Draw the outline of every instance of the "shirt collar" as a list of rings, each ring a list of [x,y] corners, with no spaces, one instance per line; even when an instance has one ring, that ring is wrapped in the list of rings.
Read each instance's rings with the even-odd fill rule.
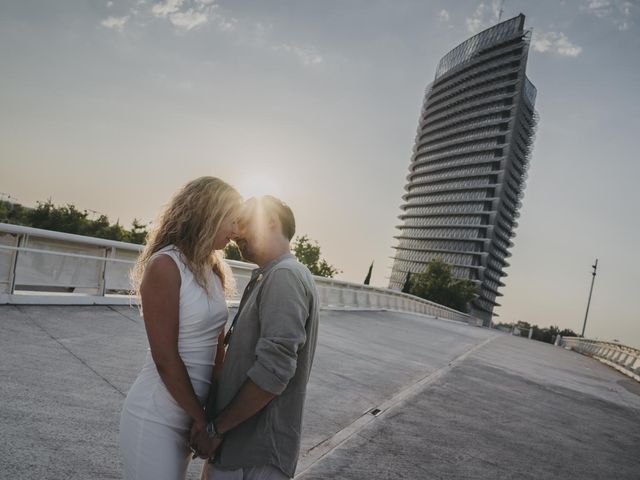
[[[263,267],[254,269],[252,272],[252,279],[254,279],[260,275],[264,275],[269,272],[272,268],[282,261],[289,258],[295,258],[291,252],[285,252],[285,253],[273,259],[269,262]]]

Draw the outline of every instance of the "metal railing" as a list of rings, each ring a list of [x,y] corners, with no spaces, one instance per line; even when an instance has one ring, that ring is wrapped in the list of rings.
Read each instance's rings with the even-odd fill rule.
[[[640,381],[640,350],[620,344],[602,341],[585,339],[580,337],[563,337],[561,343],[564,347],[594,358],[618,370],[628,376]]]
[[[130,286],[129,273],[143,247],[140,245],[0,223],[0,304],[122,304],[137,303],[129,294]],[[322,308],[329,309],[390,310],[423,314],[478,325],[482,325],[474,317],[420,298],[392,290],[321,277],[315,277]],[[238,301],[240,294],[248,282],[255,265],[237,261],[228,261],[236,281],[237,293],[229,299],[231,303]]]

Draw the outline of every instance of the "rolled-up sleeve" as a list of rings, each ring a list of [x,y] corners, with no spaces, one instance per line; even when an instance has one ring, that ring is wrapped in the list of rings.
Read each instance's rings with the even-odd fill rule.
[[[267,277],[260,293],[259,308],[260,336],[256,345],[254,363],[247,373],[248,377],[262,389],[276,395],[280,395],[296,372],[298,352],[306,343],[306,323],[309,313],[309,303],[305,287],[294,271],[283,267],[270,273]]]

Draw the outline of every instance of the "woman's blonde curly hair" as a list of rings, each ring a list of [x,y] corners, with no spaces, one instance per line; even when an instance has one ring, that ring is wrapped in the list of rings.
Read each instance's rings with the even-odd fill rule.
[[[132,282],[136,295],[140,296],[140,286],[146,266],[152,255],[166,246],[175,245],[181,253],[184,261],[193,274],[198,285],[208,291],[206,276],[207,270],[211,269],[220,277],[226,294],[230,294],[234,287],[233,278],[221,252],[214,250],[214,240],[224,219],[242,203],[241,195],[231,186],[217,177],[203,176],[190,181],[179,190],[160,214],[147,240],[144,250],[138,258],[131,275]]]

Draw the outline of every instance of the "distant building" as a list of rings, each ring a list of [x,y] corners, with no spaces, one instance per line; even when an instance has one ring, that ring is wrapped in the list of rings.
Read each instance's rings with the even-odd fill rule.
[[[524,29],[525,15],[518,15],[475,35],[446,54],[438,64],[434,81],[427,88],[421,114],[402,207],[400,231],[390,281],[390,288],[401,289],[408,273],[422,272],[429,260],[440,259],[452,266],[454,277],[473,280],[479,288],[479,297],[472,302],[471,314],[481,319],[484,325],[490,324],[496,302],[505,272],[519,213],[538,116],[534,109],[536,89],[525,74],[531,31]]]

